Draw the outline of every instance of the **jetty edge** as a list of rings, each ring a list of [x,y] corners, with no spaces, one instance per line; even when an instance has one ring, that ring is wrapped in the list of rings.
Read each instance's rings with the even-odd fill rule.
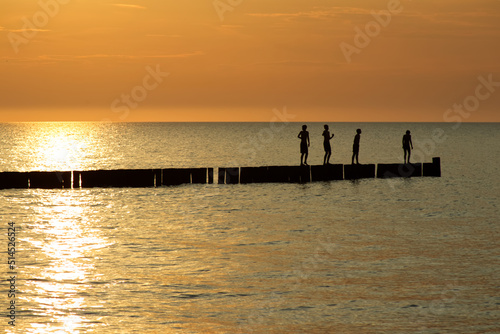
[[[214,168],[167,168],[165,169],[127,169],[76,171],[56,171],[0,172],[0,189],[66,189],[89,188],[142,188],[166,186],[173,186],[185,184],[214,184]],[[286,183],[303,183],[340,180],[352,180],[374,178],[441,177],[441,161],[440,157],[434,157],[431,163],[413,163],[409,164],[395,163],[363,164],[342,164],[287,166],[228,167],[219,167],[216,172],[218,184]]]

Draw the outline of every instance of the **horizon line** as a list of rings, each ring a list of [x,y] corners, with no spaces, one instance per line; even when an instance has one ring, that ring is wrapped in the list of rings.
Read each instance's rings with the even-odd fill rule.
[[[113,124],[142,123],[270,123],[270,121],[195,121],[150,121],[152,120],[144,121],[120,121],[88,120],[52,120],[15,121],[0,121],[0,124],[32,123],[94,123]],[[286,122],[278,121],[272,123],[295,123],[299,124],[304,123],[415,123],[430,124],[432,123],[437,124],[456,124],[452,122],[440,121],[441,122],[435,121],[330,121],[326,120],[320,121],[307,121],[290,121]],[[500,121],[462,121],[462,123],[469,124],[500,123]]]

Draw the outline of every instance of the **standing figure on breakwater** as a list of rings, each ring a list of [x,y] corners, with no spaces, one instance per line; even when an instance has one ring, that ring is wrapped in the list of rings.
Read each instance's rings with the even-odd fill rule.
[[[404,162],[406,165],[406,163],[410,164],[411,149],[413,149],[412,138],[411,140],[410,130],[407,130],[405,135],[403,136],[402,141],[402,145],[404,152]],[[407,156],[408,153],[408,159],[406,158]]]
[[[359,164],[358,158],[359,152],[359,145],[360,139],[361,129],[357,129],[356,131],[357,133],[354,138],[353,148],[352,163],[353,165],[354,163],[354,158],[356,158],[356,164]]]
[[[329,164],[330,156],[331,158],[331,146],[330,141],[334,136],[333,132],[331,136],[330,135],[329,129],[328,125],[325,124],[324,127],[325,130],[323,132],[324,141],[323,144],[325,152],[324,159],[324,165]]]
[[[300,147],[301,157],[301,165],[307,165],[308,149],[309,145],[310,147],[309,132],[306,130],[307,128],[306,124],[302,126],[302,131],[298,134],[298,138],[301,139]]]

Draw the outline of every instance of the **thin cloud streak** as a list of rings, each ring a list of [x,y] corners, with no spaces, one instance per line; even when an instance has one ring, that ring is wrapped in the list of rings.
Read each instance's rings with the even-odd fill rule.
[[[53,30],[35,28],[21,29],[8,29],[4,27],[0,27],[0,31],[13,32],[19,33],[28,32],[50,32]]]
[[[147,9],[147,7],[142,6],[138,5],[124,4],[112,4],[113,6],[125,8],[138,9]]]
[[[140,59],[161,59],[182,58],[186,58],[205,55],[205,53],[201,51],[198,51],[190,53],[162,55],[118,55],[101,54],[87,55],[41,55],[37,57],[31,58],[0,57],[0,60],[9,60],[17,62],[27,62],[50,61],[74,61],[86,59],[114,59],[112,58],[121,59],[135,60]]]
[[[363,15],[370,16],[378,10],[365,8],[351,7],[316,7],[310,11],[288,12],[282,12],[248,13],[246,16],[262,18],[277,18],[290,19],[297,18],[324,19],[338,17],[342,16],[343,19],[349,16],[358,16]],[[406,9],[406,10],[398,14],[398,16],[412,17],[418,19],[434,23],[444,23],[468,26],[476,25],[481,23],[482,19],[488,18],[490,19],[499,18],[500,14],[483,11],[475,11],[466,13],[453,11],[447,11],[431,13],[423,13],[413,10]]]
[[[326,8],[316,7],[310,11],[304,11],[288,13],[251,13],[247,14],[248,16],[268,18],[302,18],[323,19],[328,18],[337,17],[341,15],[370,15],[371,10],[362,8],[350,7],[328,7]]]

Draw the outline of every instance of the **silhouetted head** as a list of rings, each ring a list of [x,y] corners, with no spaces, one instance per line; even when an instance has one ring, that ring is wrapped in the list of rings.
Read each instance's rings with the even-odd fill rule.
[[[329,128],[329,127],[326,123],[324,126],[325,131],[326,130],[330,129]]]
[[[361,134],[362,133],[361,129],[358,129],[356,130],[357,134]]]
[[[406,133],[407,134],[409,135],[410,134],[410,130],[407,130]]]
[[[305,130],[307,129],[307,125],[302,125],[302,130],[306,131]]]

